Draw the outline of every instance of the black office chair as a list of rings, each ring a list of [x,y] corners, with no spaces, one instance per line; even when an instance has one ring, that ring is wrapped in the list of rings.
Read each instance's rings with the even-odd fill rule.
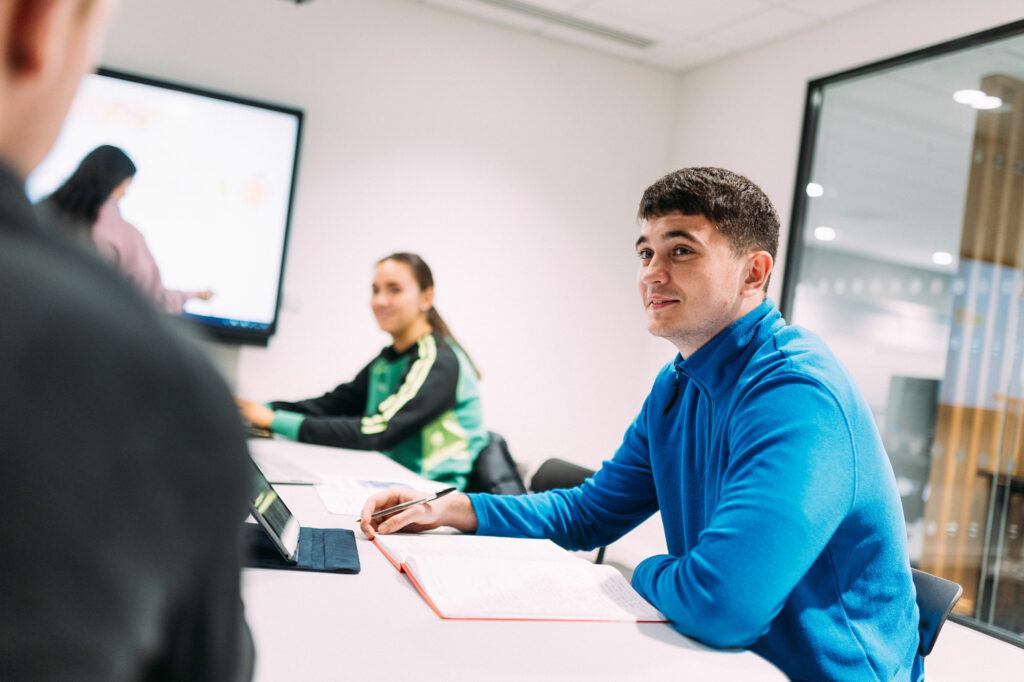
[[[530,486],[531,491],[538,492],[561,488],[571,488],[582,484],[584,480],[594,474],[594,470],[557,458],[551,458],[542,463],[531,479]],[[593,563],[602,563],[606,547],[600,547]]]
[[[964,591],[959,584],[917,569],[912,568],[912,575],[917,594],[916,600],[920,611],[919,632],[919,652],[923,657],[931,653],[943,624]]]
[[[489,443],[481,450],[468,477],[465,492],[482,492],[498,494],[525,494],[527,490],[509,450],[507,443],[501,435],[491,431]]]

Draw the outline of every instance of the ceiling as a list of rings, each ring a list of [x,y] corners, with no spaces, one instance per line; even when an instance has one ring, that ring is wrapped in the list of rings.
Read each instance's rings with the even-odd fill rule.
[[[695,0],[408,0],[440,8],[562,42],[573,44],[652,66],[678,72],[794,34],[886,0]]]

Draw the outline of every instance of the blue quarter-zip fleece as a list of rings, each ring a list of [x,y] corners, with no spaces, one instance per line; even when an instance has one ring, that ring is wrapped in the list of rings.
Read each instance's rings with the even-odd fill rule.
[[[766,658],[795,680],[923,680],[922,660],[918,655],[918,613],[909,565],[905,526],[894,477],[868,405],[850,375],[816,335],[787,324],[768,300],[718,334],[686,360],[678,356],[661,370],[650,393],[614,457],[580,487],[526,496],[470,495],[482,534],[549,538],[569,549],[591,549],[614,541],[660,509],[669,554],[648,557],[634,570],[633,587],[663,612],[680,632],[716,647],[746,647]]]

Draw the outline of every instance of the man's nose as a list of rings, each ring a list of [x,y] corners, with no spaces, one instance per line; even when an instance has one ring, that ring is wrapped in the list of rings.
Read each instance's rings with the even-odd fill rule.
[[[660,284],[667,281],[667,272],[663,261],[659,256],[655,255],[647,264],[642,266],[640,275],[641,281],[644,285]]]

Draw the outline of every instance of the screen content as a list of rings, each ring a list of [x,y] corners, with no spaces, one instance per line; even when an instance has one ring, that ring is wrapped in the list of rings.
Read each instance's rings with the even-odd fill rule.
[[[284,546],[289,555],[294,554],[298,538],[298,525],[295,521],[290,511],[256,465],[252,463],[253,486],[252,505],[253,511],[266,522],[272,532]]]
[[[45,198],[65,181],[89,151],[101,145],[113,145],[125,151],[138,170],[119,204],[121,217],[141,232],[167,289],[213,292],[209,299],[188,298],[182,314],[222,332],[218,336],[265,343],[276,324],[302,116],[302,112],[215,95],[102,70],[84,78],[54,149],[28,180],[27,191],[33,202]]]

